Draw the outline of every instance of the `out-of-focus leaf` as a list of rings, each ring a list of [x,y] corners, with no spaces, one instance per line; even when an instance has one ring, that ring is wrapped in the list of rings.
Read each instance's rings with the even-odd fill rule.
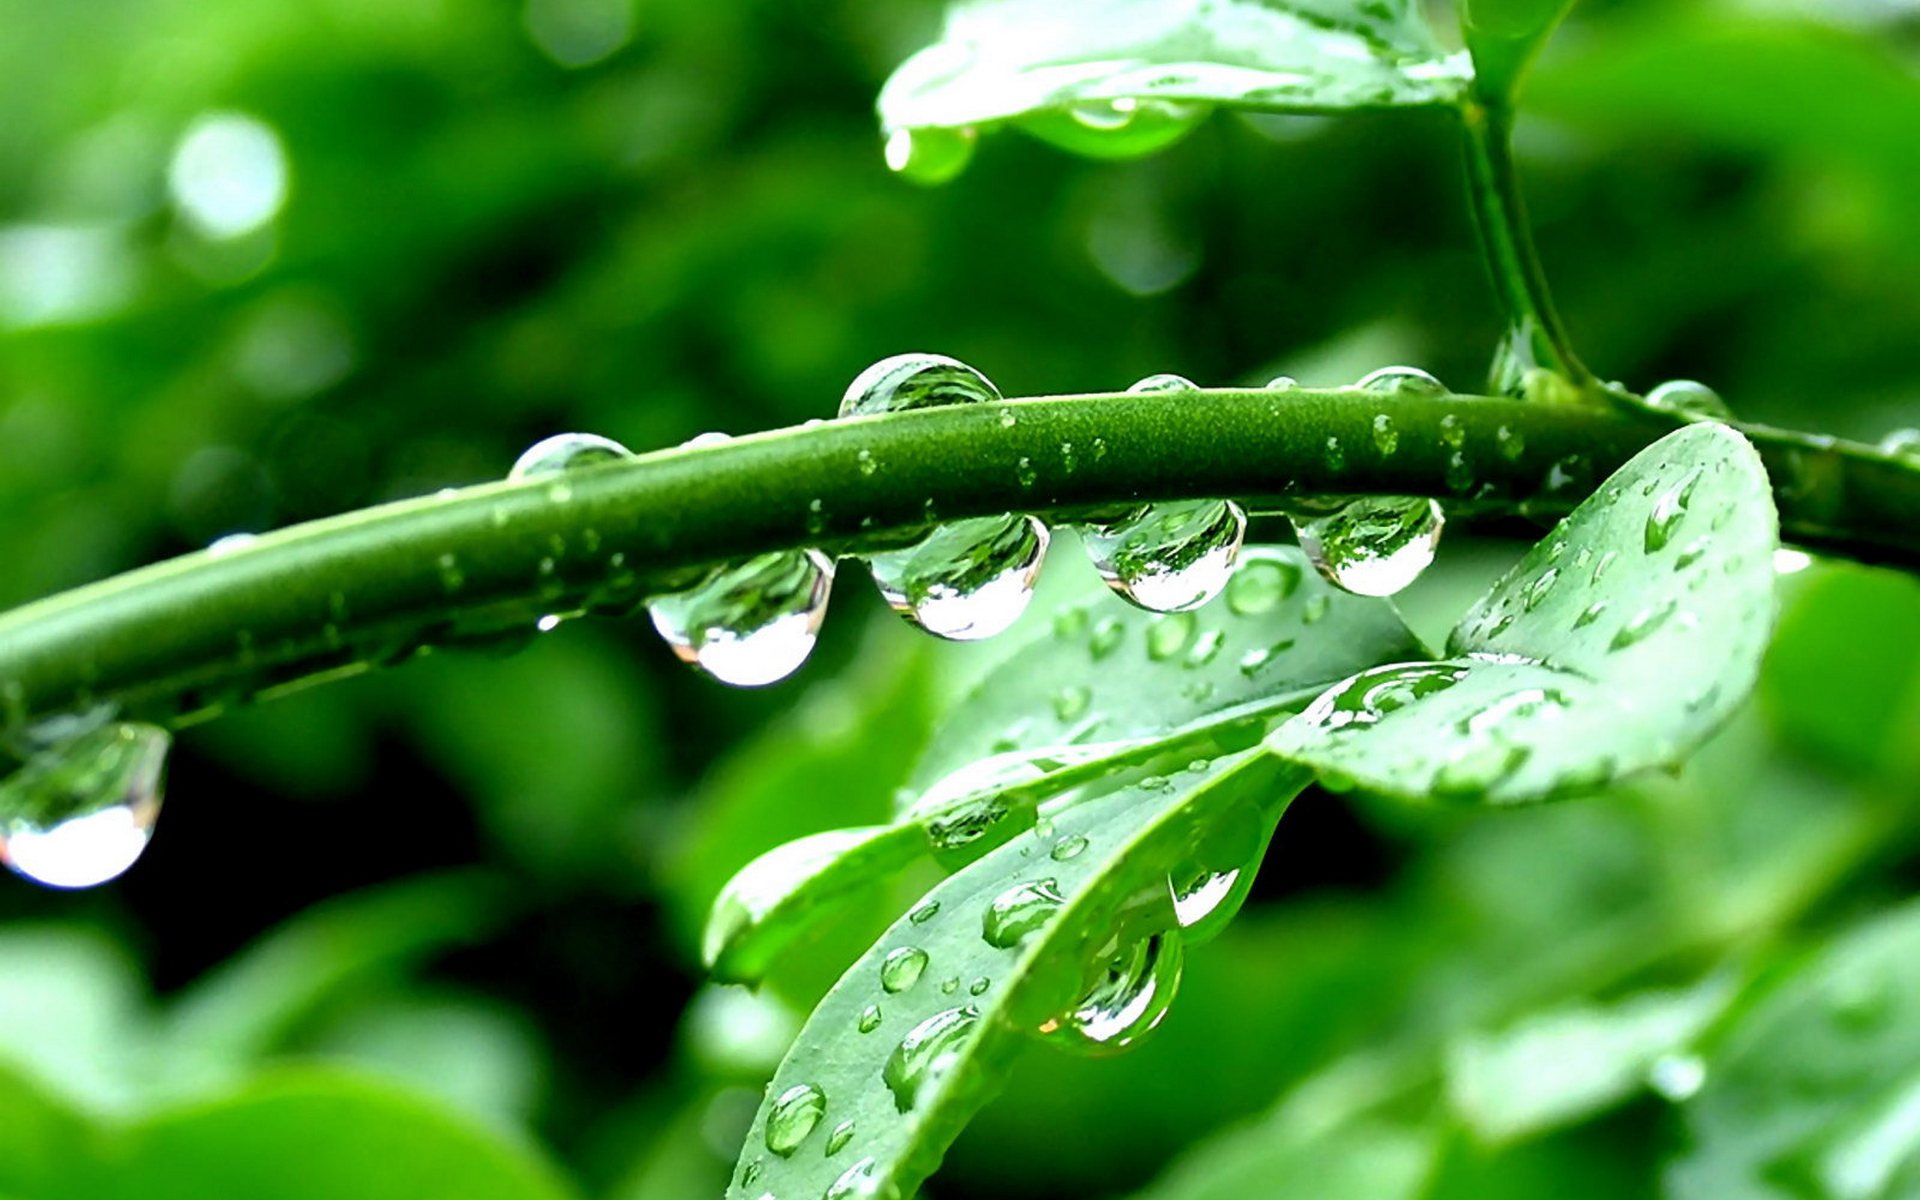
[[[1330,0],[1178,0],[964,0],[949,7],[942,39],[903,63],[883,88],[879,103],[881,121],[889,130],[968,129],[988,123],[1018,119],[1074,149],[1100,154],[1144,153],[1179,135],[1212,104],[1253,109],[1310,111],[1446,103],[1456,100],[1470,77],[1464,56],[1447,56],[1427,26],[1419,4],[1406,0],[1353,4]]]
[[[1920,741],[1912,735],[1920,726],[1920,588],[1910,576],[1834,564],[1821,566],[1791,584],[1762,678],[1761,695],[1781,740],[1811,754],[1816,760],[1871,772],[1920,769]]]
[[[135,1101],[152,1048],[144,991],[134,967],[121,950],[97,934],[72,928],[16,926],[0,934],[0,1058],[49,1092],[90,1111],[121,1112]]]
[[[1377,1120],[1361,1120],[1329,1131],[1275,1131],[1256,1125],[1207,1143],[1203,1149],[1182,1159],[1165,1177],[1138,1195],[1137,1200],[1239,1200],[1256,1195],[1265,1200],[1418,1200],[1433,1169],[1440,1139],[1429,1130]]]
[[[1476,90],[1482,95],[1502,102],[1511,96],[1536,53],[1573,4],[1575,0],[1463,0],[1460,9],[1463,31],[1474,62]]]
[[[1326,693],[1268,740],[1276,752],[1372,791],[1412,800],[1432,798],[1514,803],[1592,790],[1649,768],[1676,763],[1729,718],[1754,685],[1771,622],[1777,521],[1768,478],[1753,447],[1727,426],[1705,423],[1676,430],[1637,455],[1522,559],[1454,629],[1447,660],[1393,665],[1362,673]]]
[[[1454,1111],[1480,1139],[1498,1144],[1588,1118],[1643,1090],[1659,1060],[1681,1051],[1722,1012],[1735,995],[1731,979],[1713,978],[1689,990],[1642,993],[1608,1005],[1578,1004],[1537,1013],[1498,1033],[1471,1032],[1453,1041],[1447,1057],[1447,1095]]]
[[[1298,775],[1256,750],[1170,779],[1152,778],[1064,808],[1045,828],[1001,846],[941,884],[884,935],[817,1007],[774,1078],[749,1134],[729,1197],[826,1194],[832,1188],[909,1191],[930,1173],[967,1118],[986,1099],[1022,1029],[1037,1029],[1077,1003],[1089,972],[1145,933],[1115,931],[1120,906],[1132,895],[1158,884],[1165,907],[1166,878],[1218,821],[1250,808],[1276,818],[1298,787]],[[1120,946],[1102,946],[1120,932]]]
[[[1691,1148],[1668,1173],[1669,1193],[1678,1200],[1782,1200],[1806,1196],[1851,1198],[1911,1196],[1920,1188],[1920,905],[1909,903],[1869,921],[1816,954],[1738,1017],[1707,1054],[1704,1087],[1683,1107]]]
[[[521,1130],[527,1127],[546,1081],[543,1048],[523,1016],[473,997],[450,995],[389,997],[360,1004],[301,1046],[302,1053],[342,1062],[385,1075],[503,1130]]]
[[[84,1186],[75,1167],[94,1152],[94,1133],[82,1117],[59,1104],[36,1081],[10,1067],[0,1067],[0,1188],[25,1200],[63,1200],[67,1197],[84,1200]]]
[[[511,898],[498,878],[466,873],[416,879],[334,899],[297,916],[251,948],[196,983],[176,1002],[167,1025],[176,1073],[186,1083],[221,1078],[280,1045],[305,1020],[344,991],[398,973],[436,951],[473,942],[497,927],[511,907]]]
[[[96,1200],[205,1200],[209,1197],[250,1197],[273,1200],[567,1200],[570,1194],[553,1169],[523,1145],[484,1130],[410,1093],[348,1074],[313,1070],[265,1076],[232,1096],[158,1115],[118,1137],[100,1172]]]

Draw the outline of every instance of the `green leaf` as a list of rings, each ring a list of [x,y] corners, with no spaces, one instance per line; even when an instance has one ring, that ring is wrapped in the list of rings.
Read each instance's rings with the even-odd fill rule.
[[[1887,1197],[1915,1195],[1920,1186],[1920,904],[1909,903],[1863,925],[1818,954],[1738,1018],[1708,1056],[1704,1088],[1683,1108],[1693,1147],[1668,1173],[1669,1194],[1679,1200],[1762,1200],[1780,1196]]]
[[[68,1196],[85,1197],[85,1184],[75,1180],[75,1165],[93,1152],[94,1132],[80,1115],[59,1104],[34,1081],[6,1066],[0,1066],[0,1189],[36,1200]]]
[[[1160,1181],[1138,1195],[1137,1200],[1243,1200],[1256,1195],[1264,1200],[1418,1200],[1438,1158],[1439,1140],[1431,1131],[1366,1118],[1331,1130],[1277,1132],[1259,1125],[1207,1143],[1202,1151],[1186,1156]]]
[[[1780,738],[1822,761],[1864,773],[1920,772],[1920,745],[1910,732],[1920,727],[1920,587],[1911,576],[1833,562],[1793,580],[1786,591],[1779,627],[1770,647],[1759,694]]]
[[[954,774],[1000,756],[1075,754],[1092,745],[1120,751],[1169,742],[1229,723],[1280,713],[1306,704],[1328,684],[1376,663],[1421,655],[1419,644],[1386,601],[1350,595],[1324,582],[1293,548],[1249,547],[1222,597],[1196,612],[1155,615],[1103,597],[1063,609],[1054,618],[1052,633],[1010,656],[949,714],[915,771],[906,799],[915,803],[937,784],[952,795]]]
[[[62,1099],[88,1111],[123,1111],[137,1102],[143,1057],[150,1049],[146,996],[138,971],[122,949],[97,933],[56,926],[13,926],[0,935],[0,1065],[15,1069]]]
[[[1302,783],[1300,775],[1256,750],[1168,778],[1148,778],[1067,807],[1041,827],[996,849],[939,885],[852,967],[817,1008],[774,1077],[750,1131],[729,1196],[752,1200],[764,1194],[803,1196],[872,1194],[907,1194],[932,1170],[968,1117],[983,1103],[1009,1056],[1030,1033],[1074,1006],[1117,953],[1174,924],[1167,880],[1219,826],[1255,815],[1268,827]],[[1136,895],[1150,898],[1130,923],[1120,912]],[[815,1094],[823,1103],[810,1121],[793,1118]]]
[[[567,1200],[570,1194],[553,1170],[528,1150],[485,1131],[403,1091],[344,1074],[300,1070],[262,1079],[235,1096],[165,1114],[127,1132],[109,1157],[93,1200],[206,1200],[211,1196],[260,1200]]]
[[[1275,751],[1342,781],[1395,797],[1515,803],[1590,791],[1643,770],[1676,763],[1723,723],[1754,687],[1771,622],[1777,522],[1768,479],[1752,446],[1727,426],[1702,422],[1673,432],[1637,455],[1530,552],[1455,626],[1447,660],[1379,666],[1334,687],[1268,739]]]
[[[1223,0],[1207,5],[1161,3],[1155,0],[963,0],[949,6],[942,39],[908,59],[890,78],[879,97],[880,119],[888,130],[964,129],[1012,120],[1078,151],[1106,156],[1151,152],[1184,132],[1211,104],[1284,112],[1452,103],[1470,78],[1466,57],[1445,54],[1414,0],[1379,0],[1364,5],[1331,0]]]
[[[1534,1014],[1500,1033],[1469,1033],[1452,1043],[1447,1058],[1447,1094],[1453,1110],[1483,1142],[1498,1143],[1532,1135],[1586,1118],[1610,1108],[1645,1088],[1657,1062],[1686,1048],[1727,1006],[1735,994],[1731,978],[1715,977],[1687,990],[1641,993],[1607,1006],[1581,1003]]]

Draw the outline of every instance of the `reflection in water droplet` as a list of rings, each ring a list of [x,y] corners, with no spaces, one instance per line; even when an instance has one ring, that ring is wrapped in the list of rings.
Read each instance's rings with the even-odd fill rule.
[[[834,562],[817,550],[778,551],[718,569],[692,588],[651,597],[646,605],[654,626],[680,659],[701,668],[720,681],[737,686],[761,686],[781,680],[798,668],[810,654],[825,615],[834,575]]]
[[[1073,835],[1059,841],[1050,851],[1050,856],[1054,861],[1064,862],[1075,858],[1087,848],[1089,839],[1079,835]]]
[[[113,723],[85,731],[35,755],[0,783],[0,862],[27,879],[55,888],[83,888],[105,883],[128,870],[148,845],[161,806],[164,765],[172,738],[163,728],[135,723]]]
[[[1174,934],[1161,934],[1146,938],[1121,953],[1108,964],[1103,978],[1070,1010],[1041,1028],[1060,1045],[1088,1053],[1109,1053],[1123,1050],[1138,1042],[1160,1024],[1172,1004],[1182,972],[1184,952],[1180,939]]]
[[[939,901],[930,901],[916,908],[909,913],[909,922],[915,925],[924,925],[933,919],[939,912],[941,907]]]
[[[849,1119],[838,1124],[829,1132],[824,1148],[825,1156],[832,1157],[838,1154],[850,1141],[855,1131],[855,1123]]]
[[[783,1157],[790,1157],[815,1129],[826,1109],[826,1097],[819,1088],[811,1084],[800,1084],[791,1087],[780,1094],[769,1111],[765,1128],[765,1143],[768,1150]]]
[[[877,1005],[869,1005],[862,1009],[857,1019],[857,1028],[860,1033],[871,1033],[882,1023],[883,1017],[882,1012]]]
[[[1200,606],[1218,594],[1230,578],[1242,544],[1246,523],[1244,511],[1232,501],[1187,501],[1147,505],[1114,522],[1090,524],[1081,527],[1082,540],[1099,574],[1114,592],[1144,609],[1161,612],[1182,611]]]
[[[1231,612],[1244,616],[1256,615],[1270,611],[1288,598],[1297,590],[1301,580],[1300,571],[1292,562],[1264,557],[1245,562],[1236,570],[1226,587],[1226,602]]]
[[[1415,395],[1445,395],[1448,389],[1439,379],[1424,370],[1407,366],[1389,366],[1372,371],[1360,379],[1356,385],[1359,389],[1388,394]]]
[[[1203,871],[1180,885],[1170,878],[1169,883],[1176,919],[1183,928],[1190,928],[1205,920],[1231,895],[1241,874],[1239,869],[1223,871]]]
[[[1703,384],[1689,380],[1673,380],[1658,385],[1644,398],[1648,406],[1677,416],[1724,421],[1732,420],[1732,413],[1723,399],[1712,389]]]
[[[542,477],[580,468],[633,458],[632,452],[619,442],[596,435],[584,433],[563,433],[548,437],[532,445],[518,457],[510,469],[507,478],[512,481]]]
[[[1445,516],[1437,502],[1423,497],[1363,497],[1346,502],[1328,514],[1295,516],[1292,521],[1301,546],[1321,575],[1344,590],[1360,595],[1390,596],[1410,585],[1433,561],[1445,525]]]
[[[1668,545],[1685,517],[1695,489],[1701,476],[1700,470],[1696,468],[1659,495],[1649,512],[1644,529],[1644,550],[1650,554],[1660,551]]]
[[[880,970],[880,977],[883,990],[891,994],[902,993],[912,988],[921,977],[929,961],[927,952],[917,947],[908,946],[894,949],[884,957]]]
[[[893,1050],[882,1068],[882,1078],[892,1093],[898,1110],[904,1113],[913,1108],[919,1096],[936,1085],[957,1059],[972,1035],[981,1017],[978,1009],[969,1005],[944,1010],[918,1023]]]
[[[896,128],[885,134],[884,159],[890,170],[916,183],[931,185],[945,183],[958,176],[970,162],[977,142],[977,135],[971,127],[955,128],[927,127],[918,129]]]
[[[876,1165],[873,1157],[864,1157],[835,1179],[822,1194],[821,1200],[863,1200],[876,1194],[879,1185],[874,1176]]]
[[[1020,883],[1003,891],[990,902],[982,916],[982,937],[992,946],[1003,949],[1011,948],[1047,922],[1065,902],[1054,879]]]

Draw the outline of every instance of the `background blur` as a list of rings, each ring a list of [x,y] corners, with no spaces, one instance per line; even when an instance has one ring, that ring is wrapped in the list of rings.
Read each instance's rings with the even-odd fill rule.
[[[1143,163],[1079,162],[1012,133],[989,137],[958,182],[929,191],[888,176],[870,106],[882,79],[938,28],[931,0],[0,0],[0,604],[11,604],[244,532],[502,475],[523,446],[556,430],[594,430],[641,449],[826,416],[863,365],[904,349],[953,353],[1017,394],[1119,387],[1158,370],[1223,384],[1287,374],[1331,384],[1401,361],[1475,387],[1498,332],[1463,203],[1455,133],[1441,116],[1215,117],[1173,150]],[[645,627],[578,621],[511,659],[450,654],[238,714],[181,736],[157,841],[127,878],[95,894],[53,894],[0,878],[0,1193],[47,1198],[98,1130],[146,1128],[147,1196],[387,1196],[354,1172],[375,1163],[394,1196],[481,1196],[516,1171],[557,1194],[637,1200],[717,1196],[763,1082],[806,1006],[858,948],[853,929],[756,996],[701,986],[693,946],[706,903],[735,866],[793,834],[880,817],[946,698],[1012,645],[939,646],[909,633],[849,570],[815,661],[784,687],[732,692],[682,670]],[[1865,989],[1884,1039],[1856,1049],[1873,1103],[1920,1103],[1920,977],[1833,955],[1873,935],[1920,963],[1920,915],[1895,906],[1920,880],[1920,588],[1894,575],[1820,565],[1782,580],[1784,621],[1760,700],[1685,775],[1600,800],[1518,813],[1446,818],[1312,793],[1295,806],[1237,927],[1191,959],[1180,1006],[1140,1051],[1100,1063],[1032,1053],[930,1188],[938,1196],[1126,1195],[1235,1121],[1296,1122],[1322,1092],[1383,1087],[1415,1130],[1364,1130],[1309,1194],[1340,1196],[1340,1164],[1420,1161],[1441,1196],[1630,1196],[1720,1165],[1711,1114],[1652,1096],[1644,1076],[1683,1096],[1691,1063],[1645,1032],[1706,1029],[1732,979]],[[1541,65],[1520,130],[1522,160],[1547,268],[1586,361],[1639,390],[1681,374],[1711,381],[1745,417],[1868,438],[1920,418],[1920,10],[1911,0],[1588,0]],[[1456,540],[1408,603],[1416,622],[1440,629],[1515,548]],[[1786,1194],[1918,1195],[1911,1118],[1884,1173],[1777,1175]],[[1064,540],[1045,583],[1055,597],[1098,586]],[[1223,1195],[1279,1195],[1288,1178],[1214,1168]]]

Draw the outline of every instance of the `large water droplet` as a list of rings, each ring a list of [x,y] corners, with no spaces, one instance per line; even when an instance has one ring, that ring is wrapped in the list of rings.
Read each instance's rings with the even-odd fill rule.
[[[1373,371],[1362,377],[1356,384],[1359,389],[1386,394],[1415,395],[1444,395],[1449,390],[1437,377],[1421,369],[1408,366],[1388,366]]]
[[[1920,429],[1902,428],[1890,432],[1878,442],[1877,447],[1880,454],[1909,465],[1920,466]]]
[[[1184,881],[1168,880],[1176,919],[1183,928],[1189,928],[1199,924],[1214,912],[1230,897],[1241,874],[1239,868],[1225,871],[1202,871]]]
[[[876,1161],[870,1156],[861,1159],[850,1167],[833,1181],[822,1194],[822,1200],[863,1200],[876,1194],[879,1186],[875,1177]]]
[[[1160,1024],[1172,1004],[1182,972],[1184,950],[1178,935],[1158,934],[1138,942],[1108,963],[1103,978],[1070,1010],[1041,1028],[1065,1047],[1095,1054],[1121,1051],[1138,1042]]]
[[[1051,919],[1064,903],[1055,880],[1046,879],[1037,881],[1021,883],[1003,891],[990,902],[982,916],[982,937],[995,948],[1012,948]]]
[[[897,948],[887,954],[880,967],[880,977],[883,990],[890,994],[897,994],[909,990],[919,981],[929,961],[929,955],[922,949],[910,946]]]
[[[720,567],[692,589],[651,597],[646,604],[655,628],[682,660],[700,667],[718,680],[738,686],[763,686],[787,677],[803,663],[812,650],[825,615],[834,574],[834,562],[819,551],[808,549],[764,554],[740,564]]]
[[[1155,393],[1188,392],[1199,390],[1198,385],[1188,378],[1173,373],[1159,373],[1142,378],[1127,389],[1128,393]]]
[[[972,127],[953,128],[931,127],[912,129],[894,128],[885,135],[884,158],[889,169],[907,179],[919,184],[936,185],[947,182],[959,175],[971,161],[978,139]]]
[[[1113,591],[1140,607],[1159,613],[1197,608],[1218,594],[1231,578],[1247,526],[1244,511],[1232,500],[1176,502],[1146,505],[1116,521],[1082,526],[1081,537],[1098,573]]]
[[[510,481],[542,477],[578,468],[633,458],[633,453],[617,441],[589,433],[563,433],[551,436],[533,444],[516,459],[507,476]]]
[[[1706,385],[1690,380],[1672,380],[1659,385],[1646,395],[1645,401],[1649,407],[1683,417],[1724,421],[1733,419],[1731,411],[1720,395]]]
[[[1423,698],[1451,688],[1467,676],[1467,668],[1432,663],[1404,663],[1373,668],[1327,691],[1305,710],[1299,719],[1305,724],[1333,732],[1367,727],[1378,723],[1384,717]]]
[[[171,736],[163,728],[135,723],[113,723],[83,732],[51,748],[34,753],[24,765],[0,783],[0,862],[24,877],[49,887],[84,888],[107,882],[129,869],[149,843],[162,801],[162,778]]]
[[[971,1037],[981,1017],[977,1007],[968,1005],[941,1011],[915,1025],[890,1054],[882,1070],[883,1080],[893,1094],[897,1109],[903,1113],[913,1108],[918,1097],[936,1084],[952,1066]]]
[[[782,1092],[770,1109],[765,1128],[765,1143],[769,1151],[784,1157],[790,1157],[817,1127],[826,1109],[826,1097],[819,1088],[811,1084],[798,1084]]]
[[[1329,514],[1296,516],[1292,521],[1302,548],[1321,575],[1345,591],[1368,596],[1391,596],[1412,583],[1433,561],[1445,525],[1444,514],[1437,502],[1425,497],[1362,497],[1346,502]]]
[[[892,356],[874,363],[855,378],[843,396],[838,412],[841,418],[920,409],[954,404],[997,401],[1003,398],[995,385],[973,367],[947,356],[917,352]]]

